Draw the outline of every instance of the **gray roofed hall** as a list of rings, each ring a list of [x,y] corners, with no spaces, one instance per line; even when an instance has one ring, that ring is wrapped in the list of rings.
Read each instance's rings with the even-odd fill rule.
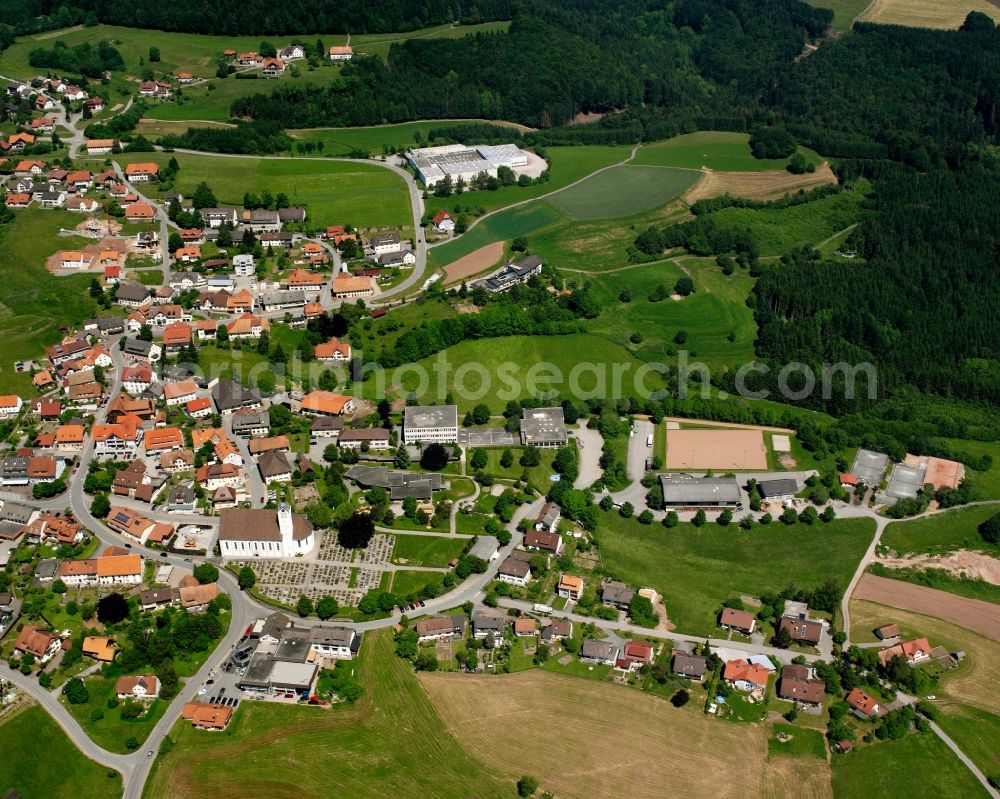
[[[562,407],[557,406],[546,408],[526,409],[523,413],[521,423],[521,438],[523,444],[543,445],[556,443],[560,444],[567,442],[567,434]]]
[[[788,478],[777,478],[779,479],[763,480],[758,482],[757,485],[762,498],[766,499],[778,496],[794,495],[798,490],[798,484],[794,479]]]
[[[741,495],[738,481],[734,478],[698,477],[686,474],[661,474],[660,479],[666,506],[692,504],[696,505],[727,504],[734,504],[740,501]]]
[[[445,405],[423,406],[405,406],[404,413],[404,427],[409,428],[452,428],[458,426],[458,411],[456,405]]]

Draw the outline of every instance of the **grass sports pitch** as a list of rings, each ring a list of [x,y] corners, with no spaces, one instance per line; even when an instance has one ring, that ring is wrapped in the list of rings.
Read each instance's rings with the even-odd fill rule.
[[[548,197],[547,201],[574,220],[608,219],[634,215],[663,205],[678,196],[701,177],[699,171],[683,169],[667,169],[627,164],[611,168],[594,175],[579,183]]]

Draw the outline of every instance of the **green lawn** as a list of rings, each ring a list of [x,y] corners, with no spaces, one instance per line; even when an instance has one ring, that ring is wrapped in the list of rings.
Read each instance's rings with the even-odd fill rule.
[[[749,228],[755,235],[762,256],[779,256],[794,248],[808,244],[816,245],[859,221],[862,213],[863,192],[859,190],[841,193],[800,205],[782,209],[774,208],[755,209],[739,208],[728,208],[713,213],[708,216],[724,227]]]
[[[949,552],[964,548],[987,550],[992,549],[978,533],[978,527],[981,522],[1000,511],[1000,506],[986,505],[955,509],[928,517],[911,521],[900,521],[889,523],[884,532],[880,542],[901,553],[938,553]]]
[[[181,168],[174,188],[188,196],[202,180],[211,187],[220,203],[241,206],[245,192],[260,194],[265,189],[275,194],[284,192],[293,204],[302,204],[307,207],[309,227],[319,228],[335,224],[352,224],[357,227],[399,227],[412,230],[412,220],[408,194],[402,179],[387,169],[363,163],[298,159],[238,158],[180,153],[137,153],[118,156],[119,162],[154,161],[163,165],[175,156]]]
[[[811,756],[825,759],[827,750],[823,734],[818,731],[788,724],[775,724],[772,731],[774,735],[768,742],[769,755]],[[783,732],[792,737],[790,741],[780,742],[777,737],[778,732]]]
[[[601,514],[597,535],[605,567],[614,575],[640,587],[652,587],[664,595],[669,618],[683,634],[718,635],[716,613],[724,600],[741,593],[756,595],[765,590],[779,591],[791,584],[812,588],[830,577],[844,590],[874,533],[874,523],[867,519],[838,520],[829,524],[786,526],[778,522],[746,532],[734,526],[723,527],[710,523],[699,529],[688,523],[669,529],[656,524],[645,526],[632,519],[622,519],[616,511]]]
[[[500,463],[505,448],[492,448],[487,450],[488,462],[485,473],[496,478],[518,480],[526,469],[518,462],[524,451],[524,447],[516,446],[510,448],[514,459],[513,464],[506,469]],[[552,465],[556,452],[554,449],[543,449],[540,454],[541,462],[539,466],[527,468],[529,482],[539,491],[543,493],[547,492],[550,484],[550,478],[554,473]]]
[[[357,386],[370,399],[381,383],[403,395],[413,390],[424,403],[442,402],[448,392],[452,390],[461,413],[480,403],[488,405],[493,414],[501,414],[508,400],[535,396],[549,391],[577,393],[582,400],[588,396],[637,396],[636,376],[644,374],[643,364],[623,348],[601,337],[589,334],[573,334],[560,336],[514,336],[473,340],[460,343],[424,360],[392,370],[375,373],[375,378]],[[662,386],[662,378],[657,374],[645,374],[645,385],[650,392]],[[622,380],[615,380],[614,368],[621,370]],[[548,364],[553,368],[537,371],[540,364]]]
[[[699,170],[706,167],[716,171],[760,171],[785,169],[790,159],[758,159],[753,156],[749,144],[749,134],[743,133],[712,131],[700,131],[645,145],[638,150],[634,163],[641,164]],[[818,165],[824,160],[816,153],[806,148],[798,148],[808,161]]]
[[[855,799],[859,797],[898,797],[906,795],[944,799],[968,799],[986,796],[986,792],[954,754],[932,733],[921,734],[913,733],[898,741],[887,741],[857,748],[849,755],[832,757],[834,799]]]
[[[96,306],[87,293],[92,275],[53,276],[45,267],[45,260],[56,251],[83,246],[88,241],[77,237],[59,237],[60,226],[71,229],[80,222],[80,216],[71,212],[53,209],[30,208],[15,212],[14,222],[0,229],[0,348],[4,356],[0,364],[0,390],[25,395],[33,393],[30,374],[13,372],[14,360],[44,357],[44,345],[56,344],[61,338],[61,325],[76,326],[95,314]]]
[[[495,213],[480,222],[467,233],[445,244],[431,248],[429,252],[429,261],[439,266],[444,266],[492,242],[509,240],[517,236],[528,236],[563,220],[558,211],[543,201],[537,201]]]
[[[468,541],[464,539],[396,534],[393,552],[393,560],[415,566],[448,566],[449,562],[460,555]]]
[[[391,591],[399,597],[406,597],[412,594],[419,593],[430,581],[440,583],[443,575],[431,572],[403,570],[394,573]]]
[[[44,710],[35,704],[5,719],[0,725],[0,791],[5,797],[13,789],[23,798],[76,796],[98,799],[121,797],[122,783],[120,775],[103,767],[85,757]]]
[[[516,186],[502,187],[494,191],[480,191],[468,192],[448,198],[428,197],[425,204],[428,213],[433,213],[442,208],[453,211],[456,205],[467,207],[481,206],[488,212],[556,191],[583,178],[596,170],[619,162],[628,157],[628,148],[590,145],[580,146],[546,147],[550,174],[549,181],[525,187]],[[438,127],[446,123],[435,123]]]
[[[741,365],[752,360],[756,327],[752,312],[745,304],[754,280],[741,270],[727,278],[712,259],[686,258],[679,262],[666,261],[613,272],[599,273],[589,279],[604,308],[600,316],[584,323],[589,331],[604,336],[630,350],[639,359],[651,362],[671,362],[676,359],[667,355],[667,348],[687,349],[691,361],[701,361],[713,368]],[[686,273],[695,280],[696,292],[680,301],[666,300],[654,303],[647,298],[660,283],[671,287]],[[683,348],[673,342],[674,337],[681,329],[687,333],[687,340]],[[631,295],[631,302],[623,303],[618,298],[627,287]],[[631,343],[630,336],[637,331],[644,339],[638,344]]]
[[[85,704],[73,705],[63,700],[65,706],[86,731],[89,737],[100,746],[111,751],[122,753],[129,753],[124,741],[133,736],[141,742],[145,740],[167,708],[168,702],[157,700],[150,703],[148,711],[137,719],[121,719],[121,705],[113,709],[108,708],[107,701],[115,696],[115,678],[87,677],[85,681],[90,694],[90,700]],[[91,721],[91,712],[99,708],[104,712],[104,718],[98,721]]]
[[[693,170],[639,166],[629,164],[611,168],[597,174],[580,183],[547,198],[548,202],[560,209],[573,221],[616,218],[635,215],[661,206],[678,196],[702,177],[700,172]]]
[[[516,793],[513,784],[500,778],[464,752],[457,740],[448,732],[406,662],[394,656],[391,635],[384,631],[366,634],[357,669],[364,693],[356,705],[325,709],[243,702],[230,728],[222,733],[197,732],[187,722],[178,722],[170,734],[177,744],[169,754],[159,757],[144,794],[147,799],[164,799],[178,796],[179,784],[187,785],[182,794],[189,799],[220,796],[275,797],[338,795],[394,799],[398,797],[421,797],[427,799],[462,799],[473,796],[489,799],[506,799]],[[268,768],[233,768],[232,752],[252,751]]]
[[[982,709],[966,705],[949,703],[940,707],[941,712],[937,721],[941,727],[958,745],[967,756],[987,775],[1000,774],[1000,749],[997,744],[1000,739],[1000,716]]]

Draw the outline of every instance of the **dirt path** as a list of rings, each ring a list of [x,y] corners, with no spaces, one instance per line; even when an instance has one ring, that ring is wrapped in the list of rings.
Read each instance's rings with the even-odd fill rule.
[[[951,593],[868,574],[863,574],[851,598],[862,599],[935,617],[979,633],[995,641],[1000,641],[1000,605],[959,596]]]
[[[699,419],[678,417],[664,417],[665,421],[691,424],[708,425],[712,427],[742,429],[759,430],[767,432],[794,434],[794,430],[787,428],[735,423],[730,423]]]

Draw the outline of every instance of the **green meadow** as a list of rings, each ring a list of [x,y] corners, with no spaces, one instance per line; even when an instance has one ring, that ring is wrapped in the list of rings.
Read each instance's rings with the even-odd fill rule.
[[[572,393],[582,399],[588,396],[639,396],[641,392],[636,387],[637,374],[641,380],[646,370],[643,363],[622,347],[600,336],[583,333],[559,336],[514,336],[465,341],[413,365],[407,365],[375,376],[401,397],[413,390],[424,405],[443,401],[449,391],[454,392],[461,413],[480,403],[486,404],[495,415],[501,413],[509,399],[522,399],[550,392]],[[662,377],[654,373],[645,375],[645,383],[650,391],[663,387]],[[379,381],[374,378],[364,384],[364,392],[372,391]],[[623,378],[615,383],[614,369],[622,370]],[[551,368],[542,369],[541,364],[549,364]]]
[[[749,134],[714,131],[700,131],[645,145],[639,148],[633,163],[640,165],[664,166],[699,170],[706,168],[716,171],[754,171],[783,170],[791,159],[758,159],[753,156],[749,144]],[[819,165],[823,159],[816,153],[806,148],[798,148],[807,161]]]
[[[82,754],[51,717],[38,705],[31,705],[5,718],[0,724],[0,790],[3,796],[17,795],[23,798],[77,796],[92,799],[113,799],[122,795],[122,781],[120,775],[90,760]]]
[[[895,797],[907,795],[945,799],[970,799],[989,796],[985,790],[964,765],[936,735],[930,732],[922,734],[911,733],[901,740],[878,742],[872,745],[856,747],[849,755],[833,757],[832,764],[834,799],[854,799],[858,797]]]
[[[723,527],[711,522],[700,528],[685,522],[670,530],[659,524],[642,525],[635,519],[623,519],[616,510],[601,514],[596,537],[599,543],[604,567],[613,575],[639,587],[651,587],[663,594],[670,621],[686,634],[711,635],[718,634],[716,615],[724,600],[745,593],[755,596],[764,591],[779,591],[791,584],[812,588],[831,578],[844,590],[874,533],[874,523],[869,519],[838,520],[827,523],[785,525],[777,521],[746,532],[733,525]]]
[[[433,144],[429,131],[452,125],[479,124],[483,120],[456,119],[452,120],[432,120],[362,127],[343,127],[303,129],[294,129],[287,131],[296,141],[322,143],[322,152],[317,151],[316,157],[346,155],[355,151],[365,151],[374,156],[381,154],[384,148],[402,149]],[[509,127],[503,122],[490,122],[498,127]]]
[[[188,196],[202,180],[211,187],[220,203],[241,206],[245,192],[259,193],[266,189],[273,194],[284,192],[292,203],[307,205],[309,226],[317,228],[335,224],[351,224],[359,228],[382,227],[412,228],[412,218],[405,184],[399,176],[385,168],[360,162],[326,161],[287,158],[229,157],[183,153],[137,153],[120,156],[119,162],[154,161],[162,165],[174,156],[181,167],[174,188]]]
[[[16,211],[14,221],[0,230],[0,350],[5,355],[0,365],[0,390],[28,394],[32,392],[30,374],[14,372],[13,361],[44,357],[44,348],[61,340],[61,326],[76,326],[94,315],[96,306],[87,291],[93,276],[85,274],[56,277],[45,268],[45,259],[59,250],[82,246],[89,242],[79,237],[57,235],[60,227],[71,229],[81,222],[81,215],[58,209],[30,208]]]
[[[665,363],[675,360],[669,353],[670,348],[688,350],[691,361],[702,361],[712,368],[735,367],[752,359],[756,327],[751,310],[745,304],[754,280],[741,271],[726,277],[712,259],[685,258],[674,261],[665,261],[596,274],[588,278],[604,309],[600,316],[584,323],[589,331],[604,336],[626,348],[641,360]],[[679,300],[650,301],[649,296],[660,283],[672,287],[685,273],[694,279],[696,290],[692,295]],[[678,331],[684,331],[688,338],[682,348],[673,341]],[[620,297],[627,288],[631,296],[631,302],[621,302]],[[634,343],[629,339],[636,332],[643,338],[639,344]]]
[[[880,542],[900,553],[943,553],[965,548],[971,549],[996,550],[984,541],[978,532],[979,524],[1000,511],[1000,506],[985,505],[953,509],[924,518],[913,520],[892,522],[886,528]]]

